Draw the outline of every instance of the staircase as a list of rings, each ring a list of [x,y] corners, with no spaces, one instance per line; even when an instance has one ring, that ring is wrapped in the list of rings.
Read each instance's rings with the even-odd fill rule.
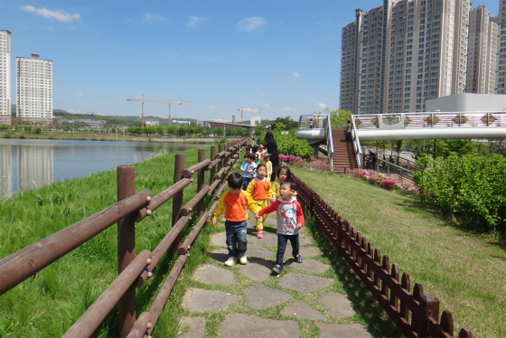
[[[353,144],[350,142],[346,142],[345,137],[345,130],[332,130],[332,134],[334,151],[331,156],[333,165],[333,173],[345,173],[354,169],[358,167],[357,164],[353,148]]]

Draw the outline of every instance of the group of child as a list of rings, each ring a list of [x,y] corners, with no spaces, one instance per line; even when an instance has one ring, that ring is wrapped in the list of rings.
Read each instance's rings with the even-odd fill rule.
[[[263,239],[263,223],[269,213],[276,211],[277,221],[277,232],[278,246],[275,265],[271,271],[278,276],[283,271],[283,262],[287,242],[290,241],[292,246],[292,254],[296,262],[302,263],[302,257],[299,250],[299,230],[304,226],[304,217],[302,209],[296,197],[297,183],[291,180],[289,167],[281,166],[277,169],[277,179],[271,184],[268,168],[269,158],[255,167],[251,163],[251,153],[247,151],[244,157],[245,161],[241,165],[242,174],[236,173],[230,174],[227,179],[229,190],[221,196],[213,217],[213,225],[217,224],[217,218],[225,211],[226,244],[228,249],[229,257],[225,264],[227,266],[233,266],[238,263],[247,264],[246,252],[247,248],[247,208],[251,211],[256,219],[256,235],[258,239]]]

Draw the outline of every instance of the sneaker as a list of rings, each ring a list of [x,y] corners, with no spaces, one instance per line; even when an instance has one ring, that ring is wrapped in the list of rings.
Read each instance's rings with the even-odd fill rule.
[[[229,259],[223,264],[230,267],[236,265],[237,263],[237,258],[235,257],[229,257]]]
[[[257,230],[257,235],[256,235],[258,239],[262,239],[263,237],[263,232],[264,231],[260,230],[258,232]]]
[[[298,253],[298,254],[294,256],[295,261],[298,263],[302,263],[302,257],[300,253]]]
[[[246,256],[243,256],[239,258],[239,263],[243,265],[247,264],[248,261]]]
[[[281,265],[277,264],[273,267],[272,272],[277,275],[278,275],[282,273],[283,267]]]

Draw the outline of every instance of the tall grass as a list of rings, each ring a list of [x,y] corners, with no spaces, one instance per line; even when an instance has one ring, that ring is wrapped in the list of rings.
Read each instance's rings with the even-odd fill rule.
[[[505,285],[506,275],[505,263],[506,259],[506,246],[491,235],[477,235],[457,228],[436,214],[424,209],[412,198],[393,191],[388,191],[351,177],[327,174],[323,179],[321,173],[293,167],[291,168],[296,175],[311,186],[340,216],[345,218],[384,255],[388,255],[391,263],[399,263],[401,271],[410,274],[412,284],[421,283],[426,293],[434,294],[441,302],[440,310],[450,310],[455,320],[455,329],[465,327],[473,331],[475,337],[506,337],[506,289]]]
[[[48,337],[61,336],[117,276],[117,230],[115,224],[108,229],[0,297],[0,337],[26,337],[35,336]],[[19,193],[16,197],[0,202],[0,257],[5,257],[23,248],[97,212],[116,202],[116,170],[93,174],[84,178],[70,180]],[[143,163],[135,164],[136,172],[136,191],[149,190],[155,195],[173,184],[174,168],[174,154],[167,154]],[[152,215],[136,225],[136,252],[145,249],[152,250],[171,228],[171,205],[170,201],[155,211]],[[98,337],[114,336],[117,329],[117,320],[114,310],[94,334]],[[139,313],[149,307],[151,295],[141,290],[138,297]],[[198,149],[186,152],[185,168],[197,162]],[[167,256],[157,269],[157,274],[166,274],[170,267],[171,256]],[[196,192],[196,182],[185,188],[184,201],[189,200]],[[154,288],[161,279],[156,276],[142,288]],[[206,153],[208,159],[210,151],[207,147]]]

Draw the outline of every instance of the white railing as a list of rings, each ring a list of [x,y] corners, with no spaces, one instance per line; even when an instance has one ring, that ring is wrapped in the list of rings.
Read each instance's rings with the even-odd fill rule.
[[[352,115],[352,119],[354,128],[362,129],[396,129],[429,128],[458,128],[483,127],[487,128],[498,127],[506,127],[506,112],[426,112],[422,113],[402,113],[382,114]]]
[[[352,141],[357,163],[357,167],[362,170],[362,157],[363,159],[362,153],[362,149],[358,135],[356,131],[357,127],[355,123],[355,119],[352,119],[352,124],[351,135]]]
[[[332,134],[331,117],[329,113],[327,116],[326,126],[327,146],[327,154],[330,165],[333,166],[332,155],[333,151],[334,153],[333,138]]]

